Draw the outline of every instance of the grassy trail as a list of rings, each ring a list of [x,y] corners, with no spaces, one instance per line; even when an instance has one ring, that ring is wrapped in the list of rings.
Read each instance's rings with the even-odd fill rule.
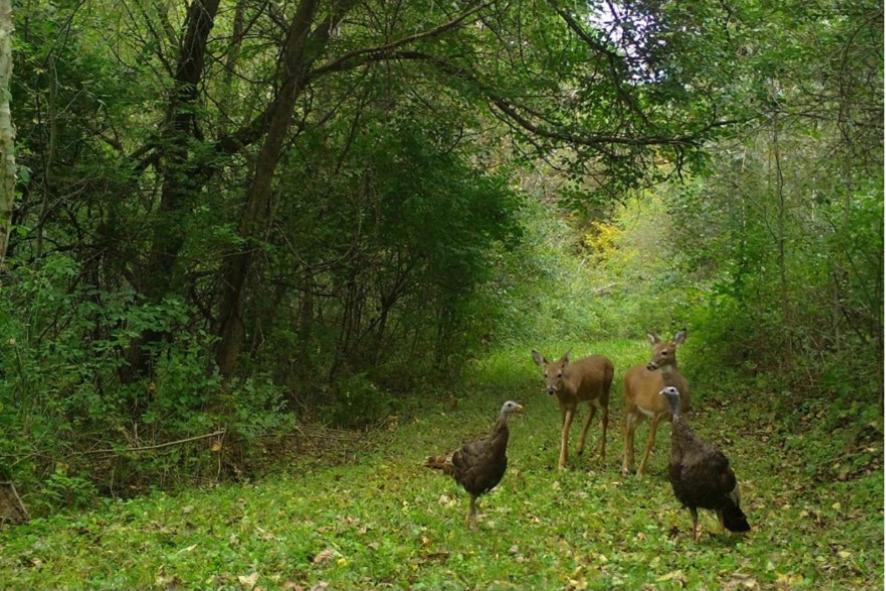
[[[572,589],[876,589],[883,585],[883,462],[866,474],[841,481],[824,478],[846,445],[858,443],[853,431],[823,433],[813,413],[802,428],[784,424],[764,400],[694,388],[691,424],[700,436],[717,444],[730,458],[742,484],[743,506],[754,530],[744,537],[721,535],[714,515],[702,512],[700,540],[692,541],[690,515],[675,501],[665,474],[671,429],[662,426],[646,477],[621,476],[621,381],[614,385],[606,460],[599,460],[599,421],[592,426],[584,456],[570,455],[570,469],[558,474],[559,417],[555,403],[541,392],[540,377],[526,350],[489,358],[450,393],[459,399],[458,409],[430,400],[422,413],[381,434],[374,449],[346,465],[306,469],[295,464],[288,473],[250,484],[109,503],[99,511],[55,516],[0,533],[0,589],[278,589]],[[450,480],[421,466],[425,455],[444,452],[485,431],[506,398],[525,403],[526,415],[512,422],[509,472],[496,490],[480,500],[481,519],[476,531],[466,528],[467,495]],[[612,343],[597,350],[613,357],[619,376],[629,364],[645,361],[646,348],[636,343]],[[882,459],[881,440],[860,453]],[[645,442],[646,426],[637,429],[637,446]],[[573,425],[573,451],[579,424]]]

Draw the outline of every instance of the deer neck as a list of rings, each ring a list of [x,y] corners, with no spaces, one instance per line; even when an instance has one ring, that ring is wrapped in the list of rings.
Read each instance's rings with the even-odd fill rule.
[[[671,386],[680,387],[679,379],[680,375],[677,366],[676,361],[674,363],[662,366],[658,369],[661,371],[664,387]]]

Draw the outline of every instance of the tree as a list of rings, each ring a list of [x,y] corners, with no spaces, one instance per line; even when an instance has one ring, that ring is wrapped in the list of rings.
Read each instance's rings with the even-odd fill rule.
[[[0,158],[2,169],[0,176],[0,273],[5,270],[7,249],[12,225],[12,219],[15,200],[16,167],[15,160],[15,129],[12,122],[10,103],[10,80],[12,73],[13,60],[11,42],[13,31],[11,0],[0,0]]]

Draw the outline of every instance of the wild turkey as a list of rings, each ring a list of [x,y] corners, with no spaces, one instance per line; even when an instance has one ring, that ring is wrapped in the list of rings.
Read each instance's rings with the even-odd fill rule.
[[[506,401],[501,409],[500,414],[490,434],[483,438],[466,444],[459,449],[450,454],[435,457],[431,456],[426,459],[425,466],[434,469],[440,470],[454,478],[470,495],[470,508],[468,516],[469,524],[476,516],[476,498],[492,490],[501,480],[506,470],[507,464],[506,450],[509,438],[509,431],[507,421],[509,413],[522,410],[522,406],[512,401]]]
[[[668,468],[670,479],[676,498],[690,511],[693,521],[693,540],[698,538],[698,507],[715,511],[723,528],[735,532],[745,532],[751,530],[746,518],[740,507],[739,486],[734,472],[729,465],[729,460],[716,447],[697,438],[680,412],[680,394],[677,388],[669,386],[661,390],[660,394],[666,397],[672,413],[672,449]]]

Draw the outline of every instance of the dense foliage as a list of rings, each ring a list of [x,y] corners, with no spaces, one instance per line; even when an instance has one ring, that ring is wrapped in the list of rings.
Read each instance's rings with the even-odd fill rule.
[[[497,347],[596,342],[688,327],[700,364],[729,379],[805,405],[807,399],[859,410],[865,425],[882,402],[883,314],[882,3],[648,2],[566,4],[550,1],[443,3],[303,0],[290,6],[261,0],[34,2],[16,8],[15,67],[10,89],[17,132],[18,190],[0,300],[0,480],[14,480],[34,512],[157,487],[249,474],[261,460],[262,438],[311,421],[366,428],[446,387],[470,359]]]

